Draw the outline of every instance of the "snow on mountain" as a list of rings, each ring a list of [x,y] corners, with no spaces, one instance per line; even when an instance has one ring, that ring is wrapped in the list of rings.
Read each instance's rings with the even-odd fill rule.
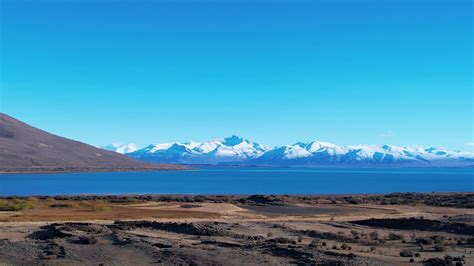
[[[331,150],[333,151],[340,148],[337,145],[327,142],[313,141],[307,144],[301,143],[305,148],[307,150],[310,152],[315,152],[319,150]]]
[[[267,147],[236,136],[233,136],[228,138],[212,140],[200,143],[194,142],[178,143],[180,142],[161,144],[151,145],[143,149],[127,154],[135,158],[147,161],[159,161],[188,164],[215,164],[225,162],[242,161],[252,158],[258,157],[269,149]]]
[[[217,141],[216,148],[209,152],[209,154],[219,157],[227,157],[245,159],[257,157],[264,153],[268,148],[262,145],[240,138],[236,136],[231,136],[233,137],[223,139],[222,141]]]
[[[139,149],[137,145],[133,143],[125,144],[120,143],[116,142],[103,147],[101,148],[112,151],[122,154],[124,154],[134,152],[138,150]]]
[[[466,152],[451,151],[441,148],[430,147],[426,148],[414,146],[413,147],[388,145],[346,145],[340,146],[332,143],[318,141],[304,142],[272,148],[235,136],[227,138],[217,139],[204,142],[179,142],[150,145],[142,149],[125,153],[130,156],[141,160],[168,163],[195,164],[226,164],[272,166],[330,167],[451,167],[474,166],[474,153]],[[116,148],[121,151],[125,150]]]

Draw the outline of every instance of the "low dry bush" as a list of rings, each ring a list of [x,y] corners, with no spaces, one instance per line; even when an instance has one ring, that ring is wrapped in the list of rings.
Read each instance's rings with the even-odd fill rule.
[[[402,240],[404,239],[403,235],[394,233],[389,233],[388,237],[390,241],[391,240]]]
[[[69,208],[76,207],[77,205],[70,203],[57,203],[49,205],[50,208]]]
[[[93,211],[100,212],[111,211],[112,209],[112,207],[106,205],[102,205],[98,204],[100,205],[95,205],[92,207]]]
[[[14,199],[10,199],[12,200],[0,200],[0,211],[19,211],[31,209],[34,209],[35,207],[34,203],[30,200]]]

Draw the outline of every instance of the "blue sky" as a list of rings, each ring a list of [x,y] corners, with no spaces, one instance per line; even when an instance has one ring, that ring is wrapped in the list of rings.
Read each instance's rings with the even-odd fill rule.
[[[343,144],[357,143],[436,146],[465,150],[473,149],[465,144],[473,141],[473,8],[470,0],[422,1],[418,0],[342,1],[75,1],[23,1],[1,0],[1,50],[0,111],[51,132],[96,145],[103,145],[114,141],[133,142],[143,145],[160,142],[192,140],[200,141],[235,134],[269,145],[277,145],[317,139]]]

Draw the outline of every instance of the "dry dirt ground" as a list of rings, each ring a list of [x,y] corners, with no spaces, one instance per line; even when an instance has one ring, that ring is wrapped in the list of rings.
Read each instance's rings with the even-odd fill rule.
[[[474,209],[469,206],[473,193],[418,196],[411,195],[410,201],[406,202],[407,195],[392,196],[387,204],[385,195],[345,196],[219,196],[193,197],[181,196],[171,197],[149,196],[109,197],[87,196],[64,197],[6,198],[0,200],[0,226],[0,264],[105,265],[153,264],[172,265],[414,265],[474,265]],[[15,210],[8,210],[18,205],[24,206]]]

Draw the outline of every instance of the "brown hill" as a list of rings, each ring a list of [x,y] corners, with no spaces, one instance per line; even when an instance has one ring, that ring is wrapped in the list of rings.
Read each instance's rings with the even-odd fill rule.
[[[183,169],[183,167],[169,164],[145,163],[117,153],[97,148],[80,142],[57,136],[33,127],[0,112],[0,172],[32,172],[55,171],[118,171],[151,170],[160,170]]]

